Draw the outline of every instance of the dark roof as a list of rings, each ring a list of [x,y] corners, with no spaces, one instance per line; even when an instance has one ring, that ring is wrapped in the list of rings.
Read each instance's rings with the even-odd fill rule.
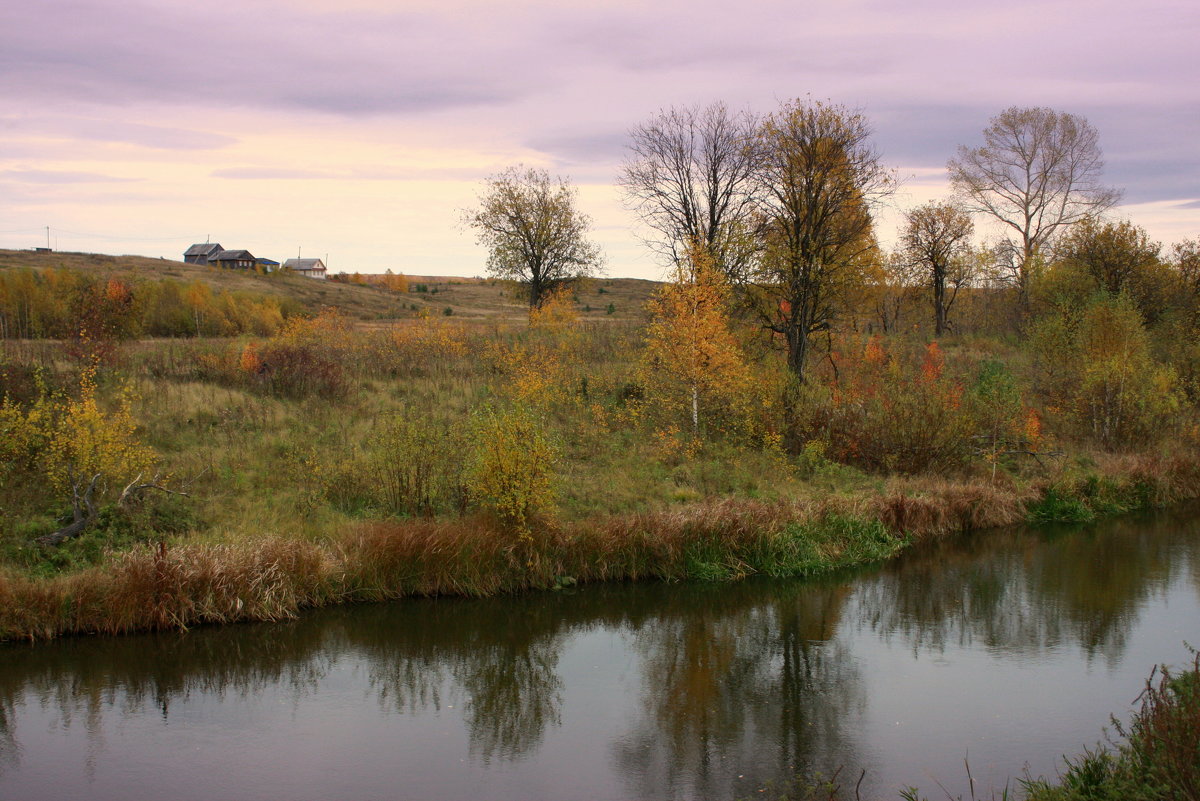
[[[267,265],[272,265],[277,266],[280,264],[278,261],[272,260],[268,258],[263,257],[259,257],[256,261],[260,264]]]
[[[255,260],[255,258],[249,251],[242,249],[236,250],[223,250],[216,256],[210,259],[216,261],[241,260]]]
[[[183,254],[186,256],[211,255],[215,253],[219,253],[222,249],[221,245],[217,243],[192,244]]]

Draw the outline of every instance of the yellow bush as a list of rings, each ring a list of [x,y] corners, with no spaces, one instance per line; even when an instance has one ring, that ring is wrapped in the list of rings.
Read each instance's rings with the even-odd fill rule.
[[[558,455],[557,450],[543,431],[543,427],[528,410],[512,409],[504,411],[486,410],[477,415],[473,428],[474,452],[466,474],[468,492],[474,501],[495,513],[502,522],[527,537],[531,519],[549,510],[555,499],[554,482],[554,465]]]
[[[155,460],[154,451],[139,440],[131,410],[133,399],[129,392],[125,392],[117,409],[106,414],[96,401],[94,379],[88,370],[81,380],[80,398],[65,403],[51,433],[43,459],[45,474],[55,489],[61,492],[69,491],[74,484],[98,474],[107,485],[130,480],[149,469]]]

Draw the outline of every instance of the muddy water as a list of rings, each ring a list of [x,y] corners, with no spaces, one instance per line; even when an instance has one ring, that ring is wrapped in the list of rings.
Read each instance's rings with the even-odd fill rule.
[[[83,638],[42,645],[0,646],[0,799],[204,799],[728,799],[758,796],[763,783],[813,771],[839,775],[851,786],[864,767],[863,798],[896,798],[898,789],[913,784],[938,797],[969,795],[964,759],[969,761],[979,797],[1028,772],[1053,775],[1061,756],[1096,742],[1111,712],[1125,717],[1152,664],[1185,660],[1184,641],[1200,645],[1200,526],[1195,511],[1069,530],[993,532],[914,553],[882,568],[816,581],[749,581],[736,584],[609,586],[481,601],[417,601],[321,611],[289,624],[244,626],[118,639]]]

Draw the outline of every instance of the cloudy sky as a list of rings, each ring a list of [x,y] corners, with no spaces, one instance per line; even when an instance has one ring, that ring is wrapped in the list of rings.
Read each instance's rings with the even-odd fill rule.
[[[473,203],[483,178],[516,163],[541,166],[574,181],[614,276],[659,277],[614,184],[630,129],[663,107],[722,100],[732,107],[768,113],[786,99],[810,96],[863,110],[875,127],[877,148],[905,181],[895,206],[902,209],[947,193],[944,165],[959,144],[977,145],[990,117],[1007,107],[1043,105],[1086,116],[1100,131],[1109,182],[1126,190],[1120,213],[1166,243],[1200,235],[1200,11],[1194,0],[1006,0],[849,0],[596,2],[523,0],[26,0],[0,4],[0,248],[43,246],[72,250],[179,257],[188,244],[207,239],[279,260],[296,255],[328,257],[331,270],[482,275],[484,254],[458,225],[459,210]]]

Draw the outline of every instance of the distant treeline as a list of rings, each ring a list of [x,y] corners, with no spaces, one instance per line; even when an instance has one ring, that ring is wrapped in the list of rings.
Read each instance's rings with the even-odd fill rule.
[[[70,339],[82,337],[119,339],[142,336],[158,337],[270,335],[278,331],[285,319],[305,311],[296,300],[248,292],[216,290],[198,280],[188,283],[171,280],[132,280],[67,269],[13,269],[0,271],[0,339]]]

